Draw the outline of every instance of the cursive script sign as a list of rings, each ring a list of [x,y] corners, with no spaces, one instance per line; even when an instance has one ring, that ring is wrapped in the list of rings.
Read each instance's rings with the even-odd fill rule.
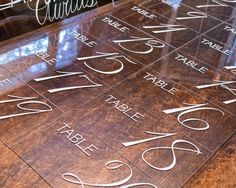
[[[11,8],[15,7],[13,6],[19,3],[23,3],[27,5],[27,6],[30,10],[35,11],[36,19],[40,25],[42,25],[46,23],[46,21],[48,21],[52,22],[56,20],[60,19],[64,17],[86,8],[90,8],[94,7],[98,4],[97,0],[46,0],[12,0],[8,3],[6,3],[0,4],[0,11],[3,10],[10,8]]]

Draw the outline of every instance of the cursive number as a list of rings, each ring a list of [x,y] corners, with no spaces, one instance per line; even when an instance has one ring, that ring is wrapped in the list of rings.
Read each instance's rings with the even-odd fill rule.
[[[113,183],[103,184],[95,184],[83,182],[79,177],[72,173],[64,173],[62,176],[63,180],[74,184],[81,185],[81,188],[84,188],[84,186],[97,187],[113,187],[120,186],[120,188],[127,188],[141,186],[145,186],[154,188],[158,188],[154,185],[149,183],[135,183],[127,185],[123,185],[125,184],[131,179],[133,175],[133,171],[131,167],[126,163],[118,160],[114,160],[107,162],[105,165],[106,169],[111,170],[116,170],[121,168],[122,167],[127,167],[129,170],[129,175],[125,178],[119,181]]]
[[[207,110],[211,110],[220,112],[224,117],[224,112],[221,110],[216,108],[206,107],[204,107],[208,105],[208,104],[193,104],[183,103],[187,105],[187,107],[176,108],[174,109],[163,110],[164,113],[166,114],[170,114],[178,112],[181,112],[178,116],[177,118],[180,124],[187,128],[198,131],[201,131],[209,129],[209,127],[210,127],[208,122],[204,120],[197,118],[190,118],[183,120],[181,120],[181,118],[183,115],[198,111]],[[199,125],[205,124],[205,126],[204,127],[200,127],[198,128],[192,127],[187,124],[189,122],[199,122]]]
[[[142,155],[142,158],[146,164],[150,166],[151,168],[162,171],[166,171],[171,170],[175,166],[177,161],[176,158],[175,150],[185,151],[190,152],[194,152],[198,154],[196,155],[202,154],[202,153],[196,145],[188,141],[179,139],[181,140],[176,140],[172,143],[171,147],[155,147],[145,150]],[[152,164],[150,163],[152,162],[148,162],[148,158],[144,157],[148,154],[146,153],[154,152],[160,150],[162,150],[165,149],[171,150],[173,156],[173,160],[171,164],[169,166],[163,167],[158,167]],[[180,144],[178,143],[187,144],[194,147],[196,149],[190,149],[182,147],[175,147],[176,144]]]
[[[118,54],[120,53],[111,53],[95,52],[99,55],[83,57],[77,58],[77,60],[82,61],[84,61],[84,65],[88,68],[98,73],[107,75],[111,75],[119,73],[124,69],[124,65],[122,61],[118,58],[123,58],[129,62],[129,63],[134,64],[138,64],[130,60],[126,57],[123,55]],[[104,71],[96,69],[93,67],[87,64],[88,63],[83,60],[97,59],[99,58],[105,58],[106,60],[110,60],[114,61],[119,64],[119,68],[116,69],[111,71]]]
[[[178,134],[176,133],[157,133],[148,131],[144,132],[147,134],[154,135],[156,136],[149,138],[135,141],[127,142],[122,143],[123,146],[128,147],[140,144],[147,142],[148,142],[162,138],[173,136]]]
[[[104,85],[96,83],[95,82],[91,80],[88,76],[83,74],[83,72],[68,72],[60,71],[56,71],[59,75],[52,76],[39,78],[35,79],[33,79],[37,82],[39,82],[53,79],[57,78],[66,77],[70,76],[79,75],[78,77],[82,79],[85,79],[91,83],[92,84],[87,85],[83,85],[75,86],[65,87],[50,89],[48,91],[49,93],[53,93],[60,92],[64,91],[78,89],[89,88],[100,87]]]
[[[183,27],[180,25],[175,25],[165,24],[161,24],[157,26],[143,26],[144,29],[160,29],[158,30],[153,30],[152,32],[156,34],[163,33],[174,32],[178,31],[187,30],[187,28]]]
[[[232,70],[230,71],[234,74],[236,74],[236,66],[225,66],[225,69],[230,70]]]
[[[227,7],[228,5],[220,1],[225,1],[223,0],[212,0],[213,4],[214,2],[215,4],[199,5],[195,7],[200,8],[215,7]]]
[[[8,115],[0,116],[0,120],[16,117],[28,115],[37,114],[52,111],[51,105],[50,107],[47,103],[40,101],[34,100],[32,99],[37,99],[37,97],[23,97],[11,95],[8,95],[11,99],[0,101],[0,104],[10,103],[18,101],[24,101],[19,103],[18,102],[17,107],[20,109],[26,111],[23,113],[14,114]],[[46,109],[42,109],[36,108],[31,108],[25,107],[28,105],[40,105],[44,106],[44,108],[46,107]]]
[[[113,40],[113,42],[118,44],[121,48],[129,52],[135,53],[138,54],[148,54],[152,52],[154,48],[164,48],[165,46],[166,45],[162,42],[157,40],[155,40],[152,38],[144,38],[131,36],[130,39],[117,40]],[[145,45],[149,47],[149,49],[144,51],[135,51],[127,48],[122,45],[123,43],[125,44],[134,42],[136,43],[141,41],[142,43],[143,41]]]
[[[176,158],[175,150],[185,151],[190,152],[194,152],[198,154],[196,155],[202,154],[197,146],[189,141],[178,139],[179,140],[175,140],[172,144],[171,147],[155,147],[144,150],[144,151],[142,154],[142,158],[145,163],[150,167],[156,170],[164,171],[171,170],[175,166],[177,161]],[[165,150],[163,149],[170,150],[171,150],[173,158],[173,160],[171,164],[165,167],[158,167],[154,165],[150,162],[148,161],[149,159],[150,158],[145,156],[149,153],[151,153],[156,152],[160,150]],[[136,145],[141,144],[163,138],[170,137],[178,134],[176,133],[158,133],[146,131],[145,134],[157,135],[157,136],[150,138],[134,141],[122,143],[124,147],[130,147]],[[175,145],[180,143],[185,144],[187,144],[194,147],[196,149],[192,149],[181,147],[176,147]],[[155,156],[154,153],[153,156]]]
[[[204,89],[212,87],[220,86],[225,89],[229,91],[232,94],[236,96],[236,90],[235,88],[231,88],[227,85],[234,84],[236,84],[236,81],[216,81],[214,82],[218,82],[213,84],[208,84],[196,86],[199,89]],[[230,104],[236,102],[236,99],[232,99],[234,100],[228,100],[222,102],[225,104]]]
[[[198,19],[207,18],[207,15],[204,13],[202,12],[198,12],[192,11],[187,13],[188,16],[186,17],[179,17],[175,18],[178,20],[185,20],[194,19]]]

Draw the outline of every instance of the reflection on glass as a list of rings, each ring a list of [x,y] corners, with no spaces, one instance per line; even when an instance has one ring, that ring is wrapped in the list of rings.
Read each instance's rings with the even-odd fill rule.
[[[0,64],[7,64],[13,61],[22,57],[26,57],[31,55],[33,54],[40,49],[40,51],[46,52],[48,47],[49,41],[48,37],[45,37],[38,40],[34,41],[29,44],[19,47],[13,50],[12,50],[0,55]]]
[[[70,33],[75,30],[77,31],[79,29],[76,27],[67,29],[60,31],[59,36],[59,40],[57,52],[56,57],[57,60],[58,58],[58,63],[56,63],[56,68],[58,69],[70,64],[76,59],[79,53],[78,44],[79,41],[73,38],[71,41],[71,37],[73,37],[68,33]],[[71,46],[72,48],[69,47]]]

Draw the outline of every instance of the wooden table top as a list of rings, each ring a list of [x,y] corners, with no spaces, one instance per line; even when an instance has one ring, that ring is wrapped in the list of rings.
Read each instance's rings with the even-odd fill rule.
[[[211,187],[230,188],[236,187],[236,95],[236,48],[235,44],[236,24],[236,3],[231,1],[215,2],[204,0],[163,1],[149,0],[121,1],[114,7],[110,4],[68,19],[42,27],[25,34],[0,42],[0,187],[9,188],[85,187],[118,187],[122,188],[137,187],[149,188],[154,187],[170,188],[185,187]]]

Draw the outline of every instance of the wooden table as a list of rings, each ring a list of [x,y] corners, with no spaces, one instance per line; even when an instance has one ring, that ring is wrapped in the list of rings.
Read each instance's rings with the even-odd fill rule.
[[[196,1],[184,0],[178,4],[174,1],[134,1],[121,1],[115,8],[110,4],[94,10],[47,26],[2,42],[0,50],[0,171],[0,187],[63,187],[148,187],[236,187],[236,155],[235,151],[236,145],[235,122],[236,112],[235,91],[236,59],[235,34],[236,24],[235,3],[214,4],[205,0]]]

